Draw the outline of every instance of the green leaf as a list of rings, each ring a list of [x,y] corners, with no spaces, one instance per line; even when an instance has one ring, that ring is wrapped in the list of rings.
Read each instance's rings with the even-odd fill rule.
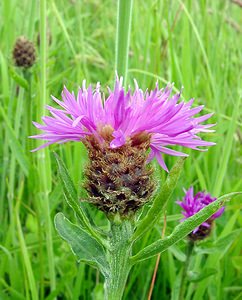
[[[70,203],[68,203],[73,209],[72,205],[76,203],[77,196],[78,198],[77,192],[72,181],[68,172],[63,162],[59,156],[54,152],[55,157],[58,165],[60,177],[63,184],[63,188],[65,188],[67,193],[68,193],[68,200],[70,200]]]
[[[201,271],[203,272],[189,272],[188,275],[188,280],[191,282],[198,282],[217,273],[218,271],[217,269],[213,268],[205,268]]]
[[[93,298],[91,299],[96,300],[101,300],[103,299],[104,291],[104,285],[101,283],[97,283],[94,288],[92,294]]]
[[[107,275],[109,266],[107,261],[105,252],[103,247],[88,233],[86,231],[70,222],[64,215],[63,213],[58,213],[55,217],[55,226],[59,234],[64,240],[68,242],[73,252],[77,257],[78,261],[81,261],[97,267],[98,267],[105,277]]]
[[[220,260],[226,253],[229,249],[233,242],[240,236],[241,236],[242,229],[240,228],[231,232],[227,235],[223,237],[218,239],[215,243],[215,250],[217,250],[220,252],[219,257]]]
[[[233,266],[240,272],[242,272],[242,257],[240,256],[234,256],[236,257],[232,257],[231,261],[232,259],[232,262]]]
[[[9,69],[10,74],[14,81],[26,90],[28,90],[29,89],[29,85],[26,79],[21,76],[15,71],[13,67],[10,66]]]
[[[179,300],[179,296],[181,284],[182,278],[182,269],[180,269],[180,271],[177,275],[173,284],[172,291],[172,293],[171,300]]]
[[[153,228],[154,224],[159,221],[163,211],[163,207],[164,207],[171,196],[175,188],[183,168],[185,158],[180,158],[176,163],[169,174],[165,182],[162,187],[160,192],[156,197],[153,202],[153,203],[146,216],[142,219],[138,225],[136,230],[133,236],[132,235],[132,240],[135,241],[136,240],[147,231],[152,228]]]
[[[241,235],[242,229],[237,229],[224,236],[223,237],[218,239],[213,243],[210,241],[202,243],[196,249],[196,253],[203,254],[208,254],[218,252],[217,254],[217,258],[220,259],[221,259],[228,250],[229,249],[231,245],[238,236]]]
[[[71,207],[76,214],[80,222],[81,226],[91,234],[96,240],[100,242],[104,245],[106,245],[106,242],[99,234],[94,228],[88,218],[87,214],[83,205],[78,199],[78,195],[73,183],[67,170],[63,162],[60,158],[55,152],[54,154],[58,165],[60,178],[62,182],[63,186],[64,193],[67,204]]]
[[[28,176],[29,170],[29,164],[26,156],[23,151],[23,149],[16,136],[14,130],[11,125],[7,116],[3,108],[1,106],[0,108],[0,112],[3,118],[5,123],[5,127],[8,135],[10,148],[16,158],[16,159],[21,167],[25,175]]]
[[[231,193],[223,196],[217,199],[217,200],[205,207],[196,214],[183,222],[177,226],[176,226],[171,235],[161,240],[156,241],[142,250],[137,254],[131,258],[131,263],[135,263],[149,258],[167,250],[170,246],[176,243],[180,240],[184,238],[198,226],[204,222],[223,206],[226,200],[229,200],[233,196],[241,193],[234,192],[236,193]]]
[[[60,178],[63,185],[63,187],[62,185],[64,191],[65,197],[67,203],[73,210],[77,215],[80,221],[82,226],[85,227],[90,225],[89,222],[87,215],[86,217],[85,208],[83,207],[83,203],[81,203],[78,199],[78,195],[74,185],[68,172],[67,169],[64,164],[60,157],[55,153],[54,153],[58,166]]]
[[[186,261],[186,257],[185,253],[180,250],[176,245],[171,245],[173,246],[169,247],[169,251],[173,254],[176,259],[182,262],[185,262]]]

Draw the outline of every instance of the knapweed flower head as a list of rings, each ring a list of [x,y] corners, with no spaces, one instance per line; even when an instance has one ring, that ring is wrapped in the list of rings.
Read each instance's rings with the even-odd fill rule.
[[[20,36],[16,41],[13,50],[13,58],[16,66],[19,67],[24,67],[22,68],[27,69],[29,68],[35,63],[36,59],[36,52],[34,44],[29,40],[23,36]]]
[[[211,146],[215,143],[205,141],[196,135],[200,132],[211,132],[210,128],[213,124],[202,125],[201,123],[210,118],[212,114],[195,117],[203,108],[203,106],[192,108],[193,99],[188,102],[180,101],[180,93],[171,97],[172,87],[168,87],[160,90],[157,83],[155,90],[143,92],[135,81],[136,88],[133,95],[130,90],[125,94],[122,84],[122,79],[117,79],[114,91],[109,90],[109,96],[103,102],[101,94],[99,82],[94,90],[90,86],[86,89],[84,81],[76,96],[68,91],[65,86],[62,95],[63,102],[52,96],[53,100],[63,109],[47,106],[47,108],[53,117],[46,116],[42,118],[44,125],[39,124],[34,122],[34,125],[45,133],[32,137],[48,141],[47,143],[37,149],[39,149],[54,143],[62,143],[70,141],[83,141],[89,136],[94,136],[100,143],[104,143],[103,131],[109,131],[110,149],[116,149],[123,146],[133,137],[144,133],[148,136],[150,141],[149,146],[150,150],[149,161],[156,158],[163,169],[167,170],[162,154],[166,154],[174,156],[187,156],[187,154],[170,149],[167,146],[179,145],[188,148],[199,150],[198,146]]]
[[[150,181],[151,169],[146,165],[155,157],[163,169],[168,170],[163,158],[163,154],[175,156],[187,156],[187,154],[175,150],[168,147],[177,145],[201,151],[200,146],[210,146],[215,144],[202,140],[197,134],[201,132],[209,132],[213,124],[200,124],[213,114],[208,114],[201,116],[195,116],[201,111],[203,106],[192,108],[193,100],[188,102],[180,101],[180,93],[172,96],[172,85],[160,90],[157,82],[155,90],[142,92],[135,80],[135,90],[132,94],[130,88],[126,94],[122,84],[122,80],[117,77],[114,90],[108,89],[108,96],[105,100],[100,91],[99,82],[94,90],[90,85],[87,89],[84,81],[76,96],[64,87],[62,94],[62,101],[52,97],[59,106],[59,108],[47,106],[52,116],[46,116],[42,118],[44,125],[33,122],[37,128],[44,132],[32,138],[45,140],[48,142],[34,150],[40,149],[54,143],[64,143],[70,141],[80,141],[84,143],[88,150],[90,161],[86,174],[88,181],[86,187],[94,203],[101,209],[107,212],[120,212],[124,214],[137,209],[149,200],[155,185]]]
[[[184,190],[185,194],[183,201],[177,201],[177,204],[181,206],[183,210],[182,213],[185,217],[181,220],[183,221],[194,215],[202,209],[208,205],[216,200],[216,198],[211,196],[209,193],[201,192],[199,192],[194,195],[194,191],[193,187],[191,187],[187,190],[188,191]],[[209,235],[213,221],[220,216],[221,216],[224,211],[224,207],[222,207],[214,214],[207,220],[198,227],[193,230],[194,231],[189,234],[189,238],[193,240],[200,240],[205,238]]]

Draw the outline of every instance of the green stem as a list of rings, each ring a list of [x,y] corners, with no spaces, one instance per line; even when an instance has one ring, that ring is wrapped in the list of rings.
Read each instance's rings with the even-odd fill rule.
[[[30,136],[31,135],[32,125],[32,115],[33,117],[32,110],[32,92],[31,87],[32,81],[31,77],[32,75],[30,71],[31,70],[25,70],[23,74],[24,74],[24,77],[28,83],[28,88],[25,99],[25,105],[24,103],[26,114],[27,112],[26,119],[26,125],[25,123],[26,129],[26,136]],[[26,143],[27,143],[26,148],[26,152],[29,153],[30,153],[32,141],[32,139],[28,139]],[[33,156],[30,156],[30,160],[32,157]],[[32,166],[32,161],[31,164]]]
[[[36,4],[36,0],[32,0],[28,1],[31,2],[30,7],[29,21],[28,28],[28,38],[32,40],[33,39],[34,31],[35,18]]]
[[[122,299],[126,283],[131,267],[129,260],[132,250],[132,246],[129,241],[130,236],[132,235],[133,229],[130,221],[126,220],[118,224],[111,222],[110,242],[111,246],[108,253],[108,257],[110,265],[110,271],[109,275],[106,279],[105,284],[105,300],[118,300]]]
[[[118,2],[117,19],[117,25],[116,46],[115,69],[118,73],[119,76],[123,76],[124,78],[124,86],[126,85],[127,75],[128,64],[129,50],[130,36],[131,26],[132,12],[133,0],[119,0]]]
[[[51,170],[49,153],[49,149],[45,148],[37,154],[38,156],[38,166],[40,182],[39,186],[40,188],[40,198],[42,211],[44,215],[45,224],[46,240],[48,261],[49,273],[51,290],[54,291],[56,287],[55,270],[54,258],[52,238],[52,222],[50,214],[49,199],[48,195],[51,189]],[[46,65],[47,57],[46,24],[47,13],[46,4],[46,0],[41,0],[40,3],[40,98],[38,111],[40,115],[44,115],[44,111],[46,103],[47,94],[46,85],[46,79],[47,69]]]
[[[184,298],[185,289],[187,280],[187,273],[191,258],[194,246],[194,241],[189,240],[187,247],[187,254],[185,263],[183,268],[181,280],[179,295],[179,300],[183,300]]]

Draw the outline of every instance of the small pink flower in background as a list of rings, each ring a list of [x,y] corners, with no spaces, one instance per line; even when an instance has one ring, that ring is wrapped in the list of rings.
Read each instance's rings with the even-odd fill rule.
[[[115,149],[124,146],[126,142],[136,135],[144,132],[150,136],[150,154],[148,160],[149,162],[155,157],[164,170],[168,170],[163,158],[163,154],[175,156],[188,156],[185,153],[174,150],[168,147],[177,145],[201,151],[200,146],[210,146],[215,144],[202,140],[197,134],[201,132],[211,132],[210,128],[214,124],[200,124],[210,118],[212,114],[195,117],[203,108],[202,106],[192,108],[193,100],[188,102],[180,101],[180,94],[176,94],[171,97],[172,87],[168,87],[160,90],[157,83],[155,90],[142,92],[135,80],[135,91],[132,93],[130,89],[126,94],[122,85],[122,78],[117,77],[114,91],[109,90],[109,96],[103,101],[99,83],[94,90],[91,86],[85,88],[85,80],[76,97],[73,92],[71,93],[64,87],[62,94],[62,101],[52,97],[55,102],[60,106],[58,108],[47,106],[52,116],[46,116],[42,118],[44,125],[34,122],[34,125],[44,133],[31,137],[34,138],[44,140],[48,142],[33,151],[40,149],[54,143],[64,143],[70,141],[85,141],[85,138],[92,135],[102,144],[104,138],[100,131],[108,127],[112,133],[112,139],[110,142],[110,149]]]
[[[187,191],[185,190],[184,189],[185,195],[182,201],[177,201],[177,204],[183,209],[182,213],[185,217],[181,220],[183,221],[194,215],[202,209],[208,205],[216,200],[216,198],[211,196],[209,193],[202,192],[198,192],[198,193],[194,195],[194,191],[193,187],[190,187]],[[224,211],[225,207],[222,207],[205,222],[203,223],[192,232],[189,236],[190,238],[195,240],[198,239],[202,239],[204,238],[210,233],[212,224],[215,219],[221,216]]]

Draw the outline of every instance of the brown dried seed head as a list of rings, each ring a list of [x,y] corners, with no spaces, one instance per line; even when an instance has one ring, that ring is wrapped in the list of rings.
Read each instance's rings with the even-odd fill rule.
[[[91,136],[86,140],[86,145],[88,149],[90,162],[86,169],[86,182],[85,187],[88,192],[90,197],[89,201],[108,214],[114,214],[118,213],[123,216],[132,214],[150,200],[155,188],[155,185],[152,176],[153,170],[146,165],[147,157],[147,151],[150,141],[150,137],[146,134],[138,135],[129,140],[124,146],[116,149],[111,149],[108,142],[109,138],[107,135],[113,132],[106,128],[102,133],[106,140],[100,144],[95,137]]]
[[[35,63],[36,59],[35,49],[34,44],[23,36],[20,36],[16,41],[13,51],[13,58],[16,66],[25,68],[29,68]]]

